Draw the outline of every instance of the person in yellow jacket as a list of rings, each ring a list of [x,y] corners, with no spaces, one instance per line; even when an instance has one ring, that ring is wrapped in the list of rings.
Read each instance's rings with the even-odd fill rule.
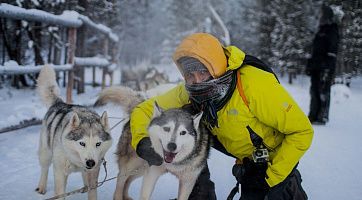
[[[180,108],[190,104],[195,112],[203,112],[203,121],[215,139],[215,148],[240,160],[233,168],[233,174],[241,185],[242,199],[262,199],[266,197],[270,200],[277,199],[308,199],[301,185],[301,177],[296,167],[300,159],[310,146],[313,138],[313,130],[309,120],[294,100],[282,86],[272,72],[255,66],[261,61],[252,56],[256,64],[247,64],[248,56],[235,46],[223,47],[216,37],[206,33],[195,33],[186,37],[177,48],[173,56],[175,62],[185,81],[164,94],[145,101],[137,106],[131,114],[132,145],[140,157],[155,165],[160,165],[163,161],[161,157],[154,153],[149,140],[147,129],[153,110],[154,100],[164,109]],[[210,183],[208,167],[200,176],[199,179]],[[201,199],[194,190],[189,199]],[[196,186],[199,190],[204,185],[197,182]]]

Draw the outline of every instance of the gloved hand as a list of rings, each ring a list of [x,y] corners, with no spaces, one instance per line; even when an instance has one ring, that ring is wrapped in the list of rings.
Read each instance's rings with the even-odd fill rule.
[[[233,174],[241,185],[242,190],[246,192],[251,191],[256,192],[256,191],[266,195],[270,188],[265,179],[266,175],[267,163],[256,163],[248,158],[244,158],[242,164],[235,164],[233,167],[232,172]]]
[[[160,166],[163,162],[163,160],[161,156],[154,151],[151,141],[149,137],[144,137],[146,138],[141,139],[137,146],[136,151],[137,155],[143,159],[147,161],[150,166],[153,165]]]

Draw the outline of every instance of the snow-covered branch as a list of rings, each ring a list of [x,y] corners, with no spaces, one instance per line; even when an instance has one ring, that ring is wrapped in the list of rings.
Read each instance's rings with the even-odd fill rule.
[[[37,73],[40,72],[41,68],[43,67],[42,65],[36,66],[21,66],[16,64],[12,65],[8,64],[9,65],[1,66],[0,67],[0,74],[8,75],[19,74]],[[74,67],[72,65],[68,64],[64,65],[49,65],[54,68],[55,71],[65,71],[70,70]]]
[[[117,35],[113,33],[111,29],[108,27],[102,24],[97,24],[93,22],[93,21],[89,19],[89,17],[83,15],[79,15],[79,19],[81,19],[84,23],[85,25],[89,26],[89,27],[101,32],[109,37],[112,41],[117,42],[118,42],[119,39]]]
[[[226,46],[230,45],[230,35],[228,30],[223,22],[221,18],[210,3],[209,2],[208,7],[210,10],[213,16],[217,22],[221,27],[224,33],[224,37],[221,39],[223,39]]]
[[[79,27],[82,25],[82,21],[78,18],[78,13],[74,11],[64,11],[62,15],[56,15],[49,13],[45,11],[34,9],[26,9],[8,4],[4,3],[0,3],[0,17],[15,19],[20,20],[32,21],[36,21],[49,24],[58,25],[69,27]]]

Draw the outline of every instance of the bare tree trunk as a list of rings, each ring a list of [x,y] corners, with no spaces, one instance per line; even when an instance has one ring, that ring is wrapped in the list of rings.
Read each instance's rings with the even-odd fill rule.
[[[86,55],[85,51],[86,52],[85,40],[87,35],[87,28],[86,26],[82,26],[78,28],[77,33],[77,44],[76,55],[80,57],[84,57]],[[77,84],[78,82],[77,92],[78,94],[86,92],[85,91],[85,84],[84,86],[85,80],[84,82],[85,76],[85,67],[79,67],[75,66],[76,68]],[[78,4],[79,6],[84,8],[85,12],[87,10],[88,4],[87,0],[78,0]]]
[[[22,63],[21,56],[22,58],[21,38],[22,40],[22,29],[21,22],[22,21],[18,20],[16,22],[16,28],[19,32],[20,33],[16,34],[16,40],[15,38],[16,44],[15,52],[16,54],[16,60],[19,65],[23,64]],[[25,75],[15,75],[15,80],[17,80],[15,84],[16,84],[17,88],[19,88],[19,81],[21,82],[22,86],[27,87],[29,86],[25,78]]]
[[[4,38],[5,34],[3,28],[3,19],[0,19],[0,32],[2,39],[2,44],[1,42],[2,46],[1,44],[2,50],[2,60],[1,64],[4,65],[5,61],[6,52],[5,51],[5,36]]]
[[[22,51],[21,44],[22,30],[21,23],[20,19],[15,21],[15,26],[14,30],[10,31],[9,31],[7,26],[6,19],[4,19],[1,24],[1,28],[3,31],[4,46],[5,46],[8,53],[8,55],[11,60],[15,60],[18,64],[21,64],[21,55]],[[27,88],[28,84],[24,76],[25,75],[14,75],[13,77],[12,86],[17,87],[15,88],[20,88],[20,83]]]
[[[26,28],[29,39],[33,41],[33,48],[35,59],[35,65],[42,65],[45,63],[41,55],[42,43],[41,26],[42,24],[38,22],[35,22],[33,27],[30,29],[28,26],[27,30]],[[36,73],[35,76],[29,75],[29,77],[34,81],[32,82],[36,83],[36,80],[39,74],[40,73]]]
[[[6,19],[1,19],[0,22],[1,27],[0,27],[2,31],[3,35],[3,39],[4,47],[5,47],[7,52],[10,59],[15,59],[16,57],[16,55],[14,51],[13,52],[10,44],[10,40],[9,42],[10,39],[7,34],[7,28]]]
[[[48,59],[47,63],[54,63],[54,44],[53,46],[54,39],[52,34],[51,32],[49,36],[49,40],[48,55]]]
[[[34,25],[35,27],[35,28],[33,32],[33,37],[31,38],[34,42],[34,46],[33,44],[35,56],[35,61],[36,65],[43,65],[44,63],[44,61],[41,55],[42,43],[41,27],[41,23],[37,22],[36,21]],[[30,35],[32,35],[31,33]]]
[[[85,55],[86,48],[85,47],[86,29],[86,28],[87,27],[83,26],[77,29],[77,44],[76,55],[80,57],[84,57]],[[75,66],[75,74],[77,78],[77,92],[78,94],[86,92],[85,91],[84,81],[85,75],[85,67]]]

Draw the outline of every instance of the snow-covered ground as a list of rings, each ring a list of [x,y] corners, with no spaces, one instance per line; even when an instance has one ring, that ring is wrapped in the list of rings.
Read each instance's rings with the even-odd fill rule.
[[[302,159],[299,165],[303,180],[303,185],[310,199],[315,200],[324,200],[339,199],[358,200],[362,199],[362,177],[359,172],[362,167],[361,155],[362,147],[359,143],[362,139],[359,127],[362,123],[362,85],[362,78],[352,79],[351,88],[347,88],[342,85],[333,85],[330,115],[330,122],[325,126],[314,126],[315,134],[312,146]],[[37,186],[40,173],[37,155],[38,141],[40,126],[33,126],[21,130],[0,134],[0,193],[0,199],[8,200],[17,199],[43,199],[51,197],[54,193],[54,187],[52,169],[50,171],[46,195],[39,195],[34,190]],[[32,117],[41,117],[46,111],[33,90],[27,89],[18,90],[6,88],[0,90],[0,129],[7,126]],[[225,199],[236,182],[230,173],[234,160],[221,154],[213,149],[209,161],[212,179],[215,183],[218,199]],[[282,78],[282,83],[301,106],[307,114],[309,107],[309,79],[305,77],[298,77],[294,84],[290,85]],[[158,180],[152,199],[169,199],[177,197],[178,184],[176,178],[170,175],[165,175]],[[117,126],[112,132],[114,144],[106,156],[108,172],[108,178],[116,176],[117,172],[117,167],[115,162],[114,149],[121,131],[121,126]],[[74,102],[88,105],[93,103],[100,89],[87,87],[86,94],[74,95]],[[115,188],[115,180],[111,180],[98,189],[98,199],[111,199]],[[82,187],[82,179],[79,173],[69,175],[67,192]],[[106,109],[111,117],[123,117],[123,111],[110,105],[97,110]],[[137,199],[142,179],[138,179],[131,186],[130,195]],[[86,199],[86,194],[76,194],[67,199]],[[110,118],[111,126],[117,123],[119,119]],[[100,181],[104,176],[104,170],[101,170]],[[65,88],[61,88],[64,97]]]

